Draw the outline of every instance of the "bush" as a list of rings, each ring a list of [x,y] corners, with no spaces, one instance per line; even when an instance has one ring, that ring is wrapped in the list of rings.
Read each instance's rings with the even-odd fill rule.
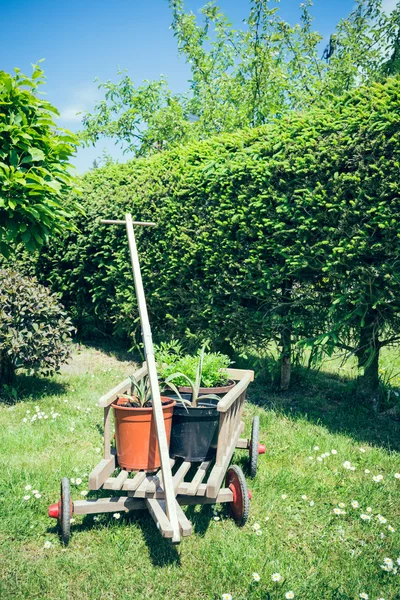
[[[71,227],[70,218],[73,214],[65,209],[62,197],[73,190],[76,182],[71,173],[69,161],[78,144],[78,138],[69,131],[57,127],[53,117],[59,113],[48,101],[42,99],[38,93],[38,86],[44,83],[44,75],[39,66],[35,64],[32,78],[27,77],[16,68],[14,76],[0,70],[0,253],[9,257],[10,250],[18,244],[22,244],[31,252],[46,243],[50,234],[59,234],[63,228]],[[73,208],[78,208],[75,202]]]
[[[23,368],[29,371],[35,371],[45,375],[50,375],[56,372],[62,363],[66,361],[71,353],[69,344],[73,327],[63,308],[58,302],[56,296],[37,282],[35,278],[22,277],[14,270],[3,268],[0,271],[0,384],[10,383],[17,369]]]
[[[399,318],[400,278],[397,262],[400,251],[399,223],[400,105],[400,78],[390,78],[385,82],[356,90],[326,107],[282,118],[280,122],[254,130],[216,137],[147,159],[96,170],[83,178],[86,217],[76,217],[80,232],[68,234],[43,253],[37,270],[61,292],[82,332],[99,330],[129,335],[140,330],[125,233],[121,228],[101,226],[99,218],[120,218],[129,211],[138,219],[157,221],[158,228],[137,230],[138,245],[153,330],[160,336],[200,336],[221,345],[225,340],[235,345],[279,341],[289,351],[291,342],[301,339],[311,340],[321,348],[337,346],[359,352],[360,366],[368,370],[368,355],[395,338],[400,328]]]

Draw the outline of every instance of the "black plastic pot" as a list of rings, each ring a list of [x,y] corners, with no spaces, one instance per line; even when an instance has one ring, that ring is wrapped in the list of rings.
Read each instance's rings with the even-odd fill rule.
[[[195,408],[189,406],[185,407],[182,403],[178,402],[175,407],[173,416],[170,447],[170,455],[175,458],[179,457],[192,462],[198,462],[210,460],[215,456],[217,446],[219,422],[219,413],[216,409],[218,400],[208,399],[203,403],[201,403],[199,407]]]

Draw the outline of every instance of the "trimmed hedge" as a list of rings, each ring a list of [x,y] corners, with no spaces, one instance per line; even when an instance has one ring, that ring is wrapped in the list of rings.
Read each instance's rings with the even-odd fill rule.
[[[151,321],[156,332],[176,335],[191,334],[239,344],[264,340],[280,334],[289,321],[294,335],[322,339],[329,324],[330,331],[359,328],[366,311],[379,311],[381,331],[397,326],[400,291],[397,262],[400,255],[399,187],[400,141],[400,78],[390,78],[384,83],[360,89],[329,105],[326,110],[316,109],[306,114],[293,114],[275,124],[231,135],[224,135],[149,158],[95,170],[83,177],[81,200],[87,216],[77,215],[79,233],[71,232],[41,254],[37,273],[61,294],[83,335],[98,330],[130,335],[139,328],[125,229],[100,225],[99,218],[121,218],[129,210],[136,219],[156,221],[159,227],[136,230]]]

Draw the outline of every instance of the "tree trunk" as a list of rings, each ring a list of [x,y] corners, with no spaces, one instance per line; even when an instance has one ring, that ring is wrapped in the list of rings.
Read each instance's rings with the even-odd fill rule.
[[[289,326],[286,326],[283,331],[281,337],[281,346],[282,346],[280,362],[280,389],[283,391],[287,391],[289,387],[290,383],[291,375],[291,330]]]
[[[15,374],[13,363],[5,356],[0,353],[0,386],[5,384],[9,385],[13,382]]]
[[[376,315],[372,312],[366,314],[364,325],[360,328],[359,346],[356,354],[358,361],[358,367],[361,372],[358,379],[357,391],[359,396],[365,401],[377,412],[379,405],[379,354],[381,345],[378,338],[378,329],[376,319]]]

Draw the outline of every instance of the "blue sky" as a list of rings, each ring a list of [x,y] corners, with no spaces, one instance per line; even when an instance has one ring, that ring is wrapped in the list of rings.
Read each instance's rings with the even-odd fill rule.
[[[94,81],[96,76],[103,80],[116,80],[119,67],[127,70],[137,84],[146,79],[156,79],[162,74],[167,76],[171,89],[176,92],[183,92],[188,88],[187,80],[190,72],[183,58],[178,56],[176,42],[170,27],[171,15],[167,0],[64,0],[0,0],[1,27],[0,46],[0,69],[10,72],[17,66],[25,73],[31,73],[31,64],[45,57],[44,67],[48,84],[43,88],[47,93],[47,97],[60,111],[59,125],[75,131],[80,127],[80,117],[75,114],[82,110],[91,110],[101,95]],[[353,0],[314,0],[315,28],[327,39],[338,21],[352,10]],[[85,172],[105,148],[115,157],[126,160],[111,141],[100,141],[97,147],[79,150],[75,163],[79,172]],[[220,0],[219,5],[237,27],[247,15],[249,10],[249,0]],[[281,17],[292,23],[298,21],[300,0],[280,0]],[[186,0],[185,6],[196,14],[206,0]],[[383,0],[388,9],[394,7],[396,0]]]

